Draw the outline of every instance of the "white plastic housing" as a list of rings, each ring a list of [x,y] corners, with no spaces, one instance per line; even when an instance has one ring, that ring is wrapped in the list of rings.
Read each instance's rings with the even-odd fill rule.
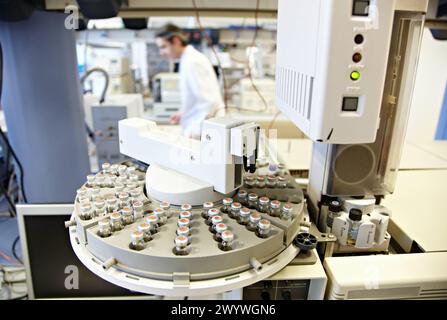
[[[356,0],[279,0],[278,11],[276,94],[278,107],[284,113],[310,138],[315,141],[335,144],[368,143],[374,142],[379,122],[379,114],[381,106],[395,5],[395,0],[371,0],[367,16],[354,15],[353,7]],[[342,111],[344,98],[358,98],[357,111]],[[353,81],[350,74],[354,71],[360,72],[360,79]],[[360,53],[362,57],[358,64],[353,61],[354,53]],[[359,45],[354,42],[356,35],[362,35],[364,40]]]

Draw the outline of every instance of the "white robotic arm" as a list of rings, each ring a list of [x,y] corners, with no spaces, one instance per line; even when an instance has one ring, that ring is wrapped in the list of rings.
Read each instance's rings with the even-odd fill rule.
[[[241,186],[243,169],[254,172],[256,160],[259,131],[258,126],[254,123],[244,123],[237,120],[226,118],[213,118],[203,122],[201,141],[188,138],[160,129],[155,122],[136,118],[119,121],[120,152],[128,156],[142,161],[151,165],[151,169],[160,167],[160,170],[176,175],[178,181],[189,181],[200,189],[207,185],[222,196],[231,193]],[[163,175],[154,174],[152,178],[148,177],[147,184],[162,184],[162,180]],[[171,187],[177,182],[169,178]],[[181,179],[185,174],[189,179]]]

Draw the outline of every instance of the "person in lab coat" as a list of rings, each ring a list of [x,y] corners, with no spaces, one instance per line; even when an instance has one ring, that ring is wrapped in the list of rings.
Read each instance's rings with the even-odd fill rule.
[[[181,98],[181,107],[179,112],[171,116],[170,120],[172,124],[181,124],[184,135],[196,139],[200,139],[202,122],[213,115],[217,109],[224,106],[218,81],[215,72],[211,63],[206,56],[187,43],[185,36],[177,26],[169,24],[156,34],[156,44],[160,51],[162,57],[174,60],[179,60],[179,71]]]

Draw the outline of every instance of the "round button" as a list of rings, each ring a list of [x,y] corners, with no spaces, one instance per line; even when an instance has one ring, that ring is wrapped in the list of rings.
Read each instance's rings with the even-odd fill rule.
[[[360,79],[360,72],[356,71],[352,71],[350,75],[351,80],[356,81]]]
[[[364,41],[364,36],[361,34],[357,34],[354,39],[354,42],[357,44],[362,44]]]
[[[362,54],[358,52],[357,52],[355,53],[354,53],[352,58],[353,62],[357,63],[361,61],[362,59]]]

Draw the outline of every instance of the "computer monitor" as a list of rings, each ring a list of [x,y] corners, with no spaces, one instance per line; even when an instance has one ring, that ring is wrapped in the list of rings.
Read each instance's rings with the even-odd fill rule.
[[[74,207],[70,204],[55,204],[33,205],[17,205],[18,221],[24,262],[26,270],[28,293],[29,299],[50,299],[91,298],[144,299],[158,299],[159,297],[136,293],[109,283],[88,270],[79,260],[71,247],[68,230],[63,223],[69,219]]]

